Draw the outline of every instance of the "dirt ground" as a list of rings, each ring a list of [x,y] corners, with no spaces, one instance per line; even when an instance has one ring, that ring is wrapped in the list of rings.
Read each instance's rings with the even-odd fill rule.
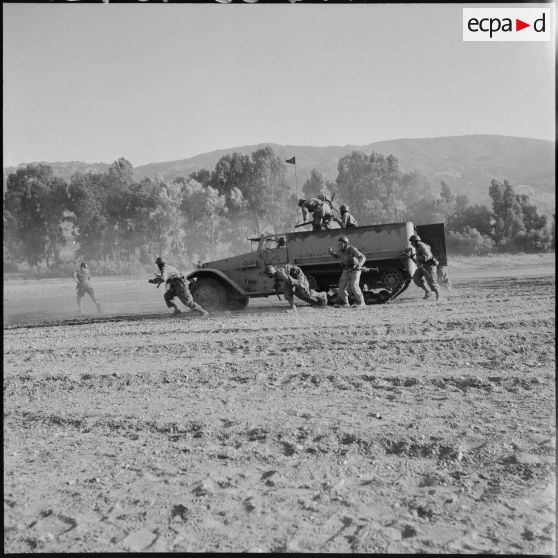
[[[208,318],[170,317],[162,301],[163,290],[146,283],[147,278],[93,278],[105,312],[98,317],[90,300],[85,302],[90,315],[76,316],[71,280],[4,282],[4,552],[61,552],[176,551],[460,553],[554,554],[555,550],[555,290],[554,255],[542,256],[457,260],[448,266],[454,287],[439,303],[424,301],[414,285],[392,303],[359,309],[311,308],[302,304],[297,314],[285,313],[285,303],[272,298],[251,301],[246,311],[217,313]]]

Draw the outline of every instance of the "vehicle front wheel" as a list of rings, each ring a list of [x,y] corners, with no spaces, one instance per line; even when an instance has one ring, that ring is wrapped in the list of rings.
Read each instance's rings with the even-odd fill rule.
[[[206,277],[198,279],[192,284],[191,289],[192,295],[195,301],[207,311],[226,310],[229,300],[228,293],[224,285],[216,279]]]

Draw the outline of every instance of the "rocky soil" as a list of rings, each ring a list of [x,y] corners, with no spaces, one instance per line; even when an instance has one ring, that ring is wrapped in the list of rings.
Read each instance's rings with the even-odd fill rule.
[[[313,308],[301,305],[297,314],[285,313],[285,303],[270,298],[252,302],[245,311],[215,314],[204,320],[186,314],[172,319],[164,310],[161,291],[151,290],[142,302],[129,284],[118,293],[108,291],[109,283],[97,282],[108,312],[101,316],[60,315],[60,307],[44,321],[32,319],[31,300],[43,311],[62,293],[57,282],[4,287],[5,303],[20,310],[4,316],[4,548],[6,552],[63,552],[176,551],[462,553],[551,554],[555,552],[555,282],[553,270],[530,265],[506,272],[471,267],[453,274],[454,287],[440,303],[424,301],[415,286],[391,304],[357,309]],[[124,314],[116,304],[134,306],[135,313]]]

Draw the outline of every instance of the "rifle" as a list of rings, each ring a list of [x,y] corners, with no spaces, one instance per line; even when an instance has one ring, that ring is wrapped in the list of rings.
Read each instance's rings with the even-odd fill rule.
[[[160,275],[156,274],[154,274],[155,276],[154,278],[148,279],[148,283],[155,284],[157,285],[157,288],[159,288],[160,284],[164,283],[165,281]]]
[[[301,227],[306,225],[313,224],[313,221],[307,221],[309,222],[305,222],[300,224],[295,225],[295,228]]]
[[[326,196],[322,194],[318,195],[317,198],[319,200],[329,204],[330,208],[339,213],[339,210],[333,204],[334,198],[335,200],[336,193],[334,193],[330,199]]]

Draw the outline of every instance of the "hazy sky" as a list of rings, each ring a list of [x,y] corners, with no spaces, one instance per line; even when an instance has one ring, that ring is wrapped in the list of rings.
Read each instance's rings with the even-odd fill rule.
[[[500,134],[553,140],[555,135],[554,80],[554,42],[462,42],[462,8],[468,4],[275,4],[82,4],[74,2],[65,4],[3,4],[4,166],[34,161],[61,161],[110,162],[124,156],[134,165],[175,160],[218,149],[268,142],[295,145],[360,145],[388,139],[473,134]]]

